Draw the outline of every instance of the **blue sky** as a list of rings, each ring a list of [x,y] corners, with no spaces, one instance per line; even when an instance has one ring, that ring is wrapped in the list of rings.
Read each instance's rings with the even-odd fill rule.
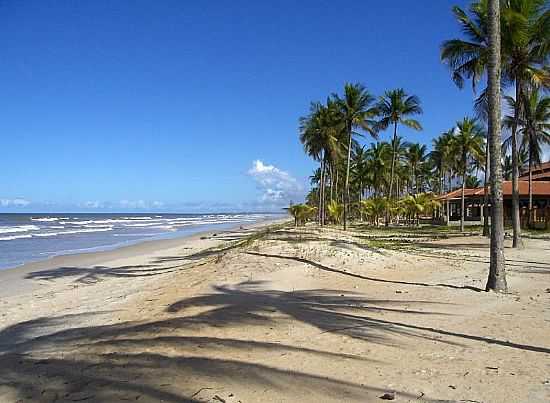
[[[425,130],[420,133],[402,129],[400,134],[412,141],[428,142],[470,111],[473,96],[469,88],[459,91],[450,80],[448,70],[439,62],[439,46],[443,40],[460,35],[451,13],[452,4],[465,5],[464,1],[389,2],[279,1],[210,1],[206,2],[162,1],[28,1],[0,3],[0,89],[0,131],[3,145],[0,186],[0,211],[60,211],[147,210],[168,211],[273,210],[300,196],[307,188],[307,178],[316,165],[303,154],[297,131],[297,121],[312,100],[324,100],[329,93],[340,91],[346,81],[363,83],[373,94],[380,95],[384,90],[401,87],[421,98],[425,114],[420,118]]]

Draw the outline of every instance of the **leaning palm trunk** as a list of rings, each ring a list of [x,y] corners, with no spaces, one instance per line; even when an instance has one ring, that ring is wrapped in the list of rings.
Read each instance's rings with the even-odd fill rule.
[[[485,167],[484,188],[484,192],[483,215],[484,219],[483,226],[483,236],[489,236],[489,220],[488,211],[489,197],[488,188],[489,166],[489,139],[487,139],[485,158]]]
[[[500,105],[500,18],[499,0],[488,0],[489,44],[488,77],[488,131],[490,158],[490,174],[492,207],[491,212],[491,231],[490,254],[490,263],[488,279],[486,286],[486,291],[493,290],[499,292],[507,292],[504,250],[504,231],[501,160]]]
[[[349,125],[348,128],[349,139],[348,146],[348,152],[347,163],[345,183],[344,198],[343,221],[343,226],[344,230],[347,230],[347,224],[349,205],[350,198],[349,191],[349,178],[350,168],[351,156],[352,136],[352,132],[351,125]]]
[[[517,144],[517,125],[520,113],[521,81],[516,78],[516,100],[514,110],[514,118],[511,132],[512,152],[512,214],[513,236],[513,243],[512,247],[515,248],[522,247],[520,214],[519,201],[519,162]]]

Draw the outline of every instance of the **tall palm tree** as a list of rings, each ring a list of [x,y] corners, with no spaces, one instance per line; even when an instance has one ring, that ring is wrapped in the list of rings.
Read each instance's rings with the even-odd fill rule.
[[[501,62],[500,29],[500,13],[499,0],[488,0],[488,46],[489,50],[488,59],[488,131],[490,163],[491,201],[492,199],[491,220],[490,265],[488,279],[486,286],[486,291],[493,290],[499,292],[507,292],[504,250],[504,228],[501,159],[501,138],[500,129],[501,125],[500,108]]]
[[[546,0],[500,0],[499,22],[502,26],[501,38],[502,42],[503,84],[515,84],[516,99],[520,99],[525,83],[549,86],[549,69],[544,67],[547,62],[550,38],[550,13],[547,9]],[[454,7],[453,11],[467,40],[455,39],[442,43],[441,58],[451,68],[453,80],[461,88],[465,78],[471,79],[474,90],[487,68],[489,58],[488,23],[488,0],[474,1],[469,8],[470,16],[458,7]],[[516,122],[512,128],[512,162],[514,247],[521,246],[521,233],[519,217],[519,191],[518,184],[519,162],[516,136],[517,124],[521,110],[521,102],[518,102],[514,114]],[[487,91],[483,91],[475,104],[480,115],[487,116]]]
[[[534,89],[529,93],[524,93],[523,108],[523,114],[517,122],[520,126],[519,133],[522,137],[522,142],[528,153],[529,189],[529,225],[532,225],[533,196],[532,191],[532,170],[535,163],[541,164],[542,152],[542,146],[550,143],[550,98],[541,96],[538,90]],[[509,102],[513,102],[511,98],[507,98]]]
[[[410,116],[422,114],[422,110],[419,98],[414,95],[409,95],[401,88],[389,91],[386,91],[383,97],[381,97],[377,105],[377,109],[380,119],[377,125],[378,130],[386,130],[388,127],[393,126],[393,135],[392,146],[396,144],[395,140],[397,136],[398,125],[401,124],[418,131],[423,129],[421,124]],[[392,159],[388,197],[392,197],[395,170],[396,156],[395,147],[392,151]],[[386,219],[386,225],[389,223]]]
[[[391,147],[391,157],[394,158],[394,183],[396,183],[395,190],[395,196],[398,197],[400,193],[400,189],[404,188],[409,183],[409,171],[404,163],[408,150],[409,144],[405,142],[403,137],[398,135],[394,138],[389,146]]]
[[[452,73],[452,79],[459,88],[463,88],[465,79],[471,80],[473,93],[476,93],[477,85],[484,75],[487,69],[487,63],[489,54],[487,18],[487,1],[478,1],[472,3],[469,8],[469,15],[464,10],[457,6],[453,7],[453,12],[467,40],[455,39],[445,41],[441,48],[441,60],[448,65]],[[474,104],[477,117],[484,121],[488,119],[487,89],[483,89]],[[484,227],[483,234],[488,236],[488,216],[487,212],[488,198],[488,171],[489,161],[488,142],[485,153],[486,157],[485,164],[486,177],[484,187]]]
[[[473,159],[480,160],[483,156],[482,148],[484,136],[483,131],[475,119],[466,117],[461,121],[457,122],[457,129],[453,138],[453,147],[459,160],[459,165],[461,172],[462,179],[461,202],[461,213],[460,230],[464,232],[465,206],[465,191],[467,175],[469,167]]]
[[[468,10],[470,15],[458,6],[454,6],[452,11],[466,39],[452,39],[443,42],[440,55],[441,60],[448,65],[451,71],[453,80],[459,88],[463,88],[465,79],[471,80],[473,92],[476,92],[477,85],[483,77],[487,67],[487,63],[489,52],[488,43],[487,20],[487,1],[474,1],[470,6]]]
[[[444,179],[446,172],[447,167],[449,163],[450,157],[450,138],[444,132],[443,134],[432,140],[432,150],[429,154],[429,158],[431,159],[435,169],[437,170],[438,184],[438,190],[439,194],[444,194]]]
[[[524,93],[527,87],[531,85],[541,85],[548,86],[550,82],[550,77],[548,69],[545,65],[550,49],[550,11],[545,0],[506,0],[502,8],[501,15],[502,69],[503,81],[514,85],[516,102],[514,109],[514,118],[511,130],[512,162],[513,212],[513,220],[514,232],[513,247],[522,246],[521,237],[519,203],[519,170],[517,133],[520,117],[522,113]]]
[[[385,142],[379,142],[375,143],[371,143],[370,147],[367,150],[368,171],[372,174],[372,184],[374,196],[377,197],[381,196],[383,190],[386,186],[387,173],[391,158],[392,153],[391,146]]]
[[[362,130],[370,134],[371,136],[376,137],[375,122],[371,119],[375,116],[376,111],[371,105],[375,98],[371,96],[363,85],[346,83],[344,87],[344,93],[342,97],[337,94],[332,95],[339,110],[339,118],[347,138],[347,158],[344,194],[343,225],[345,231],[347,228],[347,221],[348,217],[350,196],[349,191],[349,181],[352,144],[353,136],[359,134],[358,130]]]
[[[334,105],[329,101],[326,106],[318,102],[310,104],[310,112],[307,116],[300,118],[300,140],[307,154],[315,160],[320,162],[319,189],[319,205],[318,209],[319,217],[319,224],[324,225],[325,208],[324,204],[325,198],[325,191],[326,161],[337,153],[338,145],[337,140],[338,128],[336,124],[335,115],[336,111]]]
[[[393,126],[393,135],[392,146],[396,144],[398,125],[402,124],[415,130],[422,130],[422,125],[416,120],[409,117],[423,113],[419,98],[414,95],[409,95],[401,88],[390,91],[386,91],[383,97],[381,97],[377,105],[377,109],[380,116],[377,126],[378,130],[386,130],[388,127]],[[392,166],[390,176],[390,185],[388,197],[392,197],[393,186],[396,157],[395,147],[392,151]]]
[[[419,173],[423,165],[426,161],[427,155],[426,153],[427,149],[426,145],[418,143],[409,144],[407,152],[406,157],[407,162],[410,169],[411,181],[411,189],[413,189],[413,194],[419,193]]]

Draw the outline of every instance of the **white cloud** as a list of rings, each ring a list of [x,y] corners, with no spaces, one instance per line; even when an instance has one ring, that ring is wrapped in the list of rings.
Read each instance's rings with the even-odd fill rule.
[[[82,207],[87,208],[93,209],[102,208],[103,206],[103,204],[99,201],[87,201],[81,204]]]
[[[0,206],[3,207],[25,207],[29,205],[30,203],[31,202],[22,198],[16,198],[14,199],[0,199]]]
[[[252,168],[248,170],[248,174],[256,181],[258,187],[262,193],[260,200],[265,203],[278,204],[285,204],[292,200],[296,201],[302,198],[303,188],[297,180],[288,173],[272,165],[264,164],[260,159],[253,162]]]

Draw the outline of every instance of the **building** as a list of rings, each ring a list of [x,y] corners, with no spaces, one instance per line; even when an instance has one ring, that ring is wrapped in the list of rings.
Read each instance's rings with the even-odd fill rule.
[[[532,169],[532,181],[550,181],[550,161],[537,166]],[[519,179],[523,181],[529,181],[529,172],[525,171],[520,175]]]
[[[532,184],[533,204],[532,223],[535,228],[544,229],[550,229],[550,162],[533,169],[533,180]],[[465,189],[465,222],[470,225],[483,224],[484,187],[473,189]],[[442,223],[452,225],[460,221],[461,215],[461,188],[437,197],[442,204],[440,215]],[[525,178],[525,173],[521,175],[519,183],[520,207],[520,217],[522,226],[526,227],[528,223],[529,189],[529,182]],[[503,181],[503,188],[504,210],[505,225],[512,225],[512,181]],[[489,203],[488,214],[490,214],[490,201]]]

